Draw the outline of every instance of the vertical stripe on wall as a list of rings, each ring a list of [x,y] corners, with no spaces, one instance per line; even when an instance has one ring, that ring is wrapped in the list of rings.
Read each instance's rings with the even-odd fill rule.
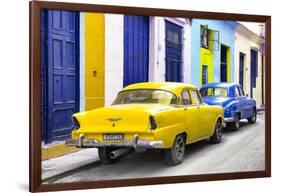
[[[104,14],[98,13],[85,13],[85,72],[85,110],[89,110],[100,107],[104,106],[104,37]]]
[[[123,87],[123,49],[124,51],[123,45],[123,41],[124,25],[123,27],[124,20],[124,16],[121,14],[105,14],[105,105],[111,105],[118,93]]]
[[[79,111],[85,111],[85,80],[84,82],[85,74],[85,59],[84,61],[85,53],[85,39],[84,22],[84,17],[85,13],[84,12],[80,12],[80,42],[80,78],[80,106]]]

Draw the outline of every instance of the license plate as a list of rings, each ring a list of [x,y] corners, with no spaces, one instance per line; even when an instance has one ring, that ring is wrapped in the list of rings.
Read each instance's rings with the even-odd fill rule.
[[[120,140],[124,138],[124,134],[103,134],[103,139],[106,140]]]

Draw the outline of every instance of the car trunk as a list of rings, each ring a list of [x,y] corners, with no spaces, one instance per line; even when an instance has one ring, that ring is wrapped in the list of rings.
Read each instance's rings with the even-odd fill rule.
[[[79,122],[81,127],[79,131],[85,133],[143,133],[147,131],[150,127],[149,116],[156,111],[163,110],[169,108],[168,106],[157,105],[153,104],[125,104],[121,105],[115,105],[94,110],[89,111],[82,116],[77,116]]]

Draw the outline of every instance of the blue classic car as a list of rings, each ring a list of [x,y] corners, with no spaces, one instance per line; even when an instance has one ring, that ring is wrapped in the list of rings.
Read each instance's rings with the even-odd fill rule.
[[[224,112],[225,122],[234,130],[238,130],[240,123],[239,121],[242,119],[247,119],[249,123],[255,123],[257,118],[256,103],[254,99],[245,96],[244,92],[242,88],[239,84],[235,83],[209,83],[200,88],[200,92],[203,98],[204,102],[210,105],[219,105],[224,108]]]

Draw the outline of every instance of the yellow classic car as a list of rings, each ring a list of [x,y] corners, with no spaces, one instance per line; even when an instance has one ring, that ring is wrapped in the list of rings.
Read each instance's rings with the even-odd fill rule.
[[[110,164],[116,162],[121,156],[133,151],[140,152],[149,149],[160,149],[164,151],[165,159],[168,164],[176,165],[182,162],[184,155],[186,145],[202,140],[207,139],[212,143],[220,143],[222,136],[222,129],[225,125],[223,115],[223,108],[220,106],[210,106],[203,103],[197,88],[189,84],[169,82],[149,82],[129,85],[119,92],[112,105],[84,112],[76,113],[73,116],[73,124],[72,139],[66,140],[66,145],[82,148],[98,148],[99,157],[101,162],[105,164]]]

